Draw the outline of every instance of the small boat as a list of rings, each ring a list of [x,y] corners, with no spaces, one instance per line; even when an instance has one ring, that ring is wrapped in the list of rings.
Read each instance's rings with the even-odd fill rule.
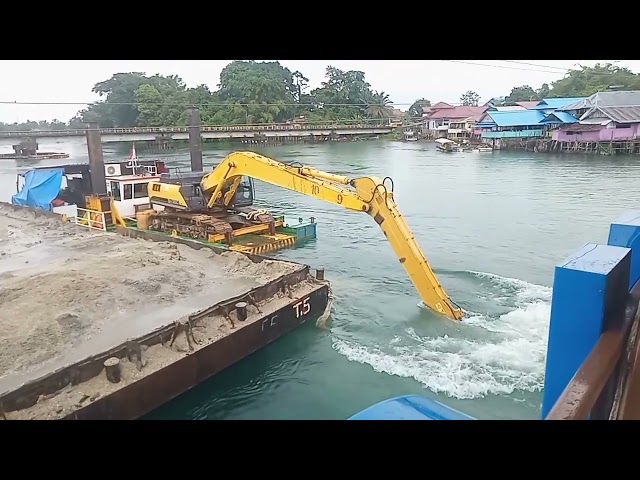
[[[471,151],[475,153],[489,152],[493,152],[493,148],[491,146],[484,144],[480,144],[474,146]]]
[[[436,148],[440,151],[448,153],[458,151],[459,145],[455,142],[446,138],[439,138],[435,140]]]
[[[413,130],[408,129],[403,132],[405,142],[406,141],[417,141],[418,139]]]

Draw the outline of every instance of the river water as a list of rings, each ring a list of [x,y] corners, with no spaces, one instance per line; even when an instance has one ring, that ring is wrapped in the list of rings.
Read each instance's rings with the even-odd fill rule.
[[[640,158],[518,153],[439,153],[433,144],[380,141],[257,148],[258,152],[283,161],[296,161],[330,172],[358,176],[370,175],[393,177],[397,203],[449,295],[472,315],[462,323],[455,323],[418,307],[420,298],[379,228],[367,215],[257,182],[257,203],[279,213],[318,219],[318,239],[302,247],[280,252],[274,256],[323,267],[336,295],[331,332],[320,330],[309,323],[147,416],[153,418],[226,419],[343,419],[376,402],[393,396],[415,393],[429,396],[480,419],[539,419],[554,266],[586,242],[606,242],[610,221],[640,203]],[[15,190],[15,173],[32,165],[7,161],[0,164],[0,191],[5,202]],[[72,162],[87,162],[86,146],[62,142],[39,146],[41,150],[70,152]],[[204,163],[209,166],[220,161],[231,150],[205,145]],[[128,146],[105,145],[105,158],[126,158]],[[167,156],[170,165],[189,166],[187,149]]]

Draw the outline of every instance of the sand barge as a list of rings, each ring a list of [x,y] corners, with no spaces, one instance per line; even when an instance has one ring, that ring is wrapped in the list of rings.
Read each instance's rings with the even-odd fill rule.
[[[92,230],[59,220],[55,215],[0,203],[0,407],[6,418],[137,418],[272,341],[304,321],[323,312],[328,303],[329,285],[310,276],[308,266],[233,252],[147,232],[120,230],[123,235]]]

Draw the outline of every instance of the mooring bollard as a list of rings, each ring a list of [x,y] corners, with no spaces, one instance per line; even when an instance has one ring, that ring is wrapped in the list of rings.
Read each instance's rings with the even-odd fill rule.
[[[324,280],[324,268],[317,268],[316,271],[316,279],[322,281]]]
[[[248,316],[247,303],[245,302],[240,302],[236,304],[236,306],[238,319],[241,321],[245,321],[246,320]]]
[[[119,359],[115,357],[112,357],[104,361],[105,372],[108,380],[112,383],[119,383],[121,378],[120,363]]]

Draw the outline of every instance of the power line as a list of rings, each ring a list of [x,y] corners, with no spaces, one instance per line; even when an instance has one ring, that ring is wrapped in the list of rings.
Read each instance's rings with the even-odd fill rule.
[[[520,67],[513,67],[501,65],[495,65],[471,62],[455,60],[444,60],[444,61],[471,65],[505,69],[525,71],[530,71],[544,73],[552,73],[557,74],[560,72],[548,70],[542,70],[528,69]]]
[[[534,64],[536,63],[523,62],[508,60],[501,60],[501,61],[509,63],[519,64],[532,66],[546,68],[550,68],[559,69],[565,72],[571,70],[563,67],[558,67],[546,65]]]
[[[195,103],[185,102],[181,103],[127,102],[108,102],[109,105],[132,106],[139,106],[143,105],[156,106],[215,106],[222,107],[245,106],[253,107],[270,106],[339,106],[351,107],[360,106],[379,106],[381,107],[393,105],[411,105],[415,102],[407,103],[403,103],[391,102],[386,105],[382,104],[360,103],[302,103],[231,103]],[[90,105],[101,102],[34,102],[12,101],[0,101],[0,104],[11,105],[77,105],[75,106]]]
[[[481,63],[453,60],[443,60],[449,62],[459,63],[477,66],[515,70],[524,71],[530,71],[542,73],[547,73],[560,74],[560,71],[543,70],[501,65]],[[611,77],[614,72],[604,72],[592,71],[587,74],[594,76]],[[572,72],[582,72],[578,69],[564,69],[564,74]],[[545,68],[556,68],[560,69],[562,67],[556,67],[544,65],[536,65]],[[529,63],[523,62],[503,60],[507,62],[520,64]],[[528,65],[534,65],[533,63]]]

